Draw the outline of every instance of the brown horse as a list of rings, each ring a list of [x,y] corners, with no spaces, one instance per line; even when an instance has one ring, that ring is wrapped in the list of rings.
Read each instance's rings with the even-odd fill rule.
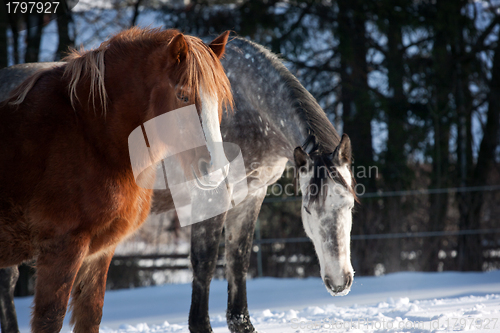
[[[127,140],[130,133],[143,123],[163,113],[194,103],[202,122],[210,119],[212,126],[203,126],[206,138],[220,138],[220,129],[213,125],[219,123],[223,106],[232,104],[230,85],[219,61],[224,52],[228,33],[224,33],[207,46],[199,39],[171,30],[133,28],[116,35],[95,50],[72,52],[63,66],[38,72],[23,83],[0,107],[0,268],[15,265],[36,257],[37,278],[32,321],[32,332],[60,332],[69,299],[72,293],[72,321],[75,333],[99,333],[107,270],[116,245],[144,222],[149,212],[152,190],[140,188],[135,182],[130,160]]]

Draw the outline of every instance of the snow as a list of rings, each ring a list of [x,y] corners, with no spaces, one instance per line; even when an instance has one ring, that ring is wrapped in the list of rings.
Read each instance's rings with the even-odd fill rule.
[[[247,284],[249,308],[253,324],[261,333],[308,332],[428,332],[443,331],[500,332],[500,270],[482,273],[465,273],[449,272],[433,273],[401,272],[378,277],[355,277],[351,292],[346,297],[330,297],[320,278],[294,279],[261,278],[249,280]],[[105,298],[101,333],[121,333],[138,332],[147,333],[188,332],[187,319],[189,310],[191,289],[190,284],[172,284],[159,286],[107,292]],[[227,287],[226,281],[213,281],[211,287],[210,314],[215,333],[228,333],[225,318],[226,295]],[[22,333],[28,333],[31,297],[15,299]],[[70,332],[67,317],[62,332]]]

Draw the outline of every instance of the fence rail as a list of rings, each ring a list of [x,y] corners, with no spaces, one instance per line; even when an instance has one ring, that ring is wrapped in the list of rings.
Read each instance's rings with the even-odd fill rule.
[[[136,265],[139,270],[144,271],[175,270],[184,270],[190,268],[189,261],[182,265],[178,262],[168,262],[172,260],[189,260],[189,253],[178,253],[176,254],[160,254],[138,255],[117,255],[113,256],[111,266],[128,266],[132,264]],[[216,268],[224,268],[224,256],[219,256],[217,261]],[[144,261],[151,261],[151,263],[144,263]],[[160,262],[165,261],[167,262]]]
[[[462,187],[430,189],[405,190],[399,191],[382,191],[365,193],[361,194],[357,194],[359,198],[391,197],[398,196],[423,195],[433,194],[452,193],[479,192],[500,191],[500,185],[488,185],[486,186]],[[269,197],[264,200],[264,203],[289,202],[294,202],[303,200],[301,196],[290,196],[286,197]]]
[[[420,232],[396,233],[379,234],[363,235],[351,235],[351,240],[360,240],[383,239],[406,238],[416,238],[452,236],[464,235],[487,234],[495,234],[500,233],[500,228],[495,229],[466,230],[452,231],[442,231]],[[306,237],[300,237],[296,238],[284,238],[262,239],[256,239],[254,242],[255,245],[261,244],[284,243],[293,243],[310,242],[311,240]]]
[[[399,238],[432,237],[454,236],[463,235],[492,234],[500,234],[500,228],[494,229],[467,230],[451,231],[416,232],[409,233],[391,233],[383,234],[361,235],[351,235],[351,240],[393,239]],[[113,257],[114,264],[121,265],[131,261],[147,260],[184,259],[189,259],[189,253],[183,254],[161,254],[139,255],[117,255]],[[261,239],[259,227],[256,230],[256,238],[253,242],[254,245],[285,243],[297,243],[312,242],[309,238],[305,237],[289,238],[271,238]],[[154,265],[140,265],[140,270],[154,270],[169,269],[173,270],[188,269],[190,265],[181,265],[177,264],[169,265],[169,262],[162,265],[152,263]],[[217,267],[223,267],[223,257],[219,256]],[[219,245],[224,246],[223,241]]]

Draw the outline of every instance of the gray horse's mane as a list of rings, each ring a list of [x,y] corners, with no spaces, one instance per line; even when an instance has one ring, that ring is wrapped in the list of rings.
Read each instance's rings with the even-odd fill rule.
[[[253,47],[257,52],[268,60],[281,78],[284,83],[289,89],[292,100],[292,104],[300,118],[305,122],[308,136],[302,146],[310,152],[318,150],[321,153],[329,153],[333,152],[340,142],[340,137],[323,110],[316,100],[304,87],[299,81],[285,66],[282,60],[275,54],[263,46],[248,40],[236,37],[236,40],[247,44]]]

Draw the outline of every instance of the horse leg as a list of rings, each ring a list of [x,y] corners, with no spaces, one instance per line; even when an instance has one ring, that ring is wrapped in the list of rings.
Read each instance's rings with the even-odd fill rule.
[[[0,324],[2,333],[19,333],[16,312],[14,302],[14,289],[19,276],[19,271],[17,266],[13,266],[6,268],[0,269]]]
[[[240,203],[237,207],[229,211],[225,228],[226,248],[226,274],[228,282],[228,306],[226,316],[229,330],[234,333],[247,333],[256,332],[250,321],[248,310],[246,291],[246,278],[252,246],[255,224],[264,198],[266,193],[266,187],[256,193],[247,197],[244,202]]]
[[[65,239],[57,242],[51,242],[53,246],[48,246],[41,249],[36,265],[37,271],[37,275],[35,291],[33,317],[31,323],[33,333],[55,333],[61,330],[71,290],[77,273],[88,251],[89,239],[84,237],[72,237],[65,234]]]
[[[78,273],[73,287],[71,304],[72,316],[70,323],[75,325],[73,329],[73,333],[98,333],[102,316],[102,312],[106,283],[107,275],[110,263],[114,253],[114,249],[103,253],[100,253],[87,257],[83,263]]]
[[[226,212],[217,216],[202,222],[191,225],[191,253],[190,257],[193,270],[192,297],[191,306],[189,316],[189,329],[191,333],[213,333],[210,323],[208,309],[208,305],[210,285],[216,266],[218,255],[218,251],[221,234],[226,215]]]

